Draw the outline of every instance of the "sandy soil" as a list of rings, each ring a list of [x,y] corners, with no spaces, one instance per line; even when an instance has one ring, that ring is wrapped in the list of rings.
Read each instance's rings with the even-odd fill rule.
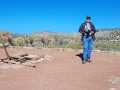
[[[10,54],[23,53],[27,53],[35,55],[50,55],[54,57],[54,60],[52,61],[43,61],[42,63],[38,63],[36,68],[29,67],[15,68],[0,68],[0,90],[116,90],[120,89],[120,55],[110,54],[93,52],[92,55],[92,59],[91,57],[92,62],[90,63],[82,64],[81,62],[81,58],[77,55],[83,52],[80,50],[61,50],[47,49],[43,49],[23,48],[8,48],[9,55]],[[6,57],[3,49],[0,49],[0,58]],[[118,80],[115,79],[117,78]]]

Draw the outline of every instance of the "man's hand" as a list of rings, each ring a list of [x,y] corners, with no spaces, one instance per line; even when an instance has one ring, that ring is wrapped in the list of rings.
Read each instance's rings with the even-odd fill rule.
[[[88,32],[88,30],[85,30],[85,32]]]
[[[94,31],[91,31],[92,34],[94,34]]]

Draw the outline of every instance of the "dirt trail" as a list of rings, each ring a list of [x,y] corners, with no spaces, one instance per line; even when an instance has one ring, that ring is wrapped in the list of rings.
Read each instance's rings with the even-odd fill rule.
[[[82,53],[82,51],[76,51],[70,50],[66,51],[60,50],[38,49],[17,48],[8,48],[8,52],[11,54],[21,53],[25,53],[41,55],[45,54],[46,55],[50,55],[54,57],[54,60],[52,61],[44,61],[41,63],[37,64],[37,67],[35,68],[29,67],[25,67],[18,69],[11,69],[13,68],[4,69],[0,68],[0,90],[116,90],[120,89],[120,81],[115,82],[114,80],[110,81],[111,79],[116,77],[120,78],[120,56],[118,55],[113,54],[109,54],[93,52],[92,55],[92,62],[90,63],[87,62],[87,63],[83,65],[81,62],[81,58],[78,56],[75,55]],[[3,49],[0,49],[0,58],[6,57]]]

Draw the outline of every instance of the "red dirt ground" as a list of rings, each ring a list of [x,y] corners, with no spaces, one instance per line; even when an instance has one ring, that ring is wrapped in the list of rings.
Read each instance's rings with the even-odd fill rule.
[[[111,77],[120,77],[120,55],[101,53],[93,52],[92,55],[92,62],[90,63],[82,64],[81,62],[81,58],[78,56],[75,55],[79,54],[83,52],[80,50],[63,51],[57,50],[42,49],[14,48],[8,48],[8,52],[11,54],[22,53],[34,54],[39,55],[44,55],[42,54],[49,55],[55,57],[53,61],[43,61],[42,63],[38,63],[36,68],[28,67],[27,66],[19,69],[14,69],[10,68],[6,69],[1,69],[0,67],[0,90],[116,90],[119,88],[120,90],[120,84],[111,84],[111,82],[109,81]],[[6,57],[3,49],[0,49],[0,58]]]

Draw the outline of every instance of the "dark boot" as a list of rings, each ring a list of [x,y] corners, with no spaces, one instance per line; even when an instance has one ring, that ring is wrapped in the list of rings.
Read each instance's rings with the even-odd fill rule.
[[[88,59],[85,61],[89,62],[93,62],[89,59],[91,58],[86,58]]]
[[[86,62],[86,60],[84,60],[83,59],[82,64],[85,64]]]

